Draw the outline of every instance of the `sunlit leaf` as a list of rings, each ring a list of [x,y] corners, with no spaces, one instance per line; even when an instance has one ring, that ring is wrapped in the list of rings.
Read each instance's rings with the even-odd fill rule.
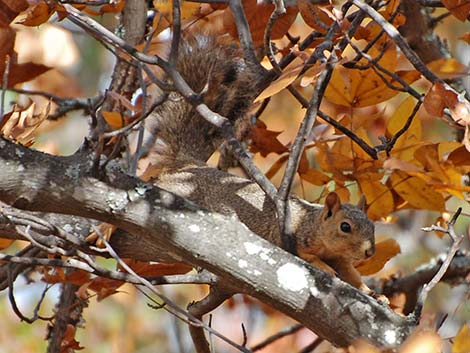
[[[370,173],[362,173],[358,175],[358,183],[361,191],[366,198],[368,207],[367,212],[368,216],[373,220],[377,220],[385,217],[394,211],[394,202],[392,193],[387,186],[381,183],[381,179],[382,175],[378,173],[374,174]]]
[[[389,260],[401,252],[400,245],[393,239],[388,239],[381,241],[376,244],[376,251],[374,255],[368,259],[364,261],[358,266],[355,267],[363,276],[370,275],[376,273],[382,269]]]
[[[405,161],[413,160],[414,150],[421,142],[422,138],[422,132],[421,121],[416,114],[411,124],[408,128],[397,140],[391,154],[394,157],[401,159]],[[394,112],[387,124],[387,137],[391,138],[404,127],[408,119],[411,115],[416,103],[415,98],[409,97],[401,103],[399,107]]]
[[[445,209],[445,200],[441,193],[437,192],[432,185],[429,185],[419,177],[411,176],[403,172],[395,171],[391,176],[392,187],[412,208],[434,210],[443,212]]]
[[[399,83],[390,77],[385,76],[389,85],[372,69],[359,70],[346,68],[340,65],[334,69],[330,82],[325,93],[325,97],[332,102],[341,105],[349,107],[364,107],[380,103],[389,99],[400,92],[388,86],[402,87]],[[408,71],[395,71],[398,58],[397,50],[392,46],[380,58],[379,62],[381,66],[396,74],[399,77],[407,83],[412,83],[420,77],[420,73],[414,70]],[[361,61],[360,64],[366,64]]]

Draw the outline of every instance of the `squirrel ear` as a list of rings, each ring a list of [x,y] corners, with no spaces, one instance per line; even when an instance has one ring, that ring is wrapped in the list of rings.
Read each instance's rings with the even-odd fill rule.
[[[358,202],[357,207],[365,213],[367,210],[367,205],[366,200],[364,195],[361,195],[361,196]]]
[[[337,193],[333,192],[330,192],[327,196],[325,200],[325,210],[327,210],[327,214],[326,218],[330,217],[331,215],[339,210],[341,206],[341,202],[339,197]]]

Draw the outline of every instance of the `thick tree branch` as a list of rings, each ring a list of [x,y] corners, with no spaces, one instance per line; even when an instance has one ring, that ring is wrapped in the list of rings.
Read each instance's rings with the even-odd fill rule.
[[[131,233],[156,249],[167,252],[168,256],[209,270],[230,286],[259,299],[297,320],[329,341],[342,346],[349,344],[363,336],[378,346],[393,347],[403,341],[414,327],[413,321],[393,313],[390,309],[338,279],[334,279],[252,233],[242,224],[232,218],[204,211],[183,199],[122,173],[118,167],[108,164],[104,179],[98,180],[91,175],[93,159],[86,153],[69,157],[52,157],[0,139],[0,166],[2,173],[0,180],[0,200],[21,209],[70,214],[99,220],[111,223]],[[130,255],[137,249],[128,249]]]

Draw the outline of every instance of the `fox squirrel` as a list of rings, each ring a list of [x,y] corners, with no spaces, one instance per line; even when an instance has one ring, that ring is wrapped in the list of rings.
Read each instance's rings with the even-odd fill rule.
[[[223,141],[218,128],[205,121],[177,92],[171,92],[167,100],[157,108],[146,124],[146,128],[154,138],[153,145],[149,158],[152,164],[158,166],[159,172],[153,181],[157,186],[184,197],[209,210],[228,215],[236,215],[250,230],[276,245],[281,246],[281,236],[276,219],[276,206],[255,182],[208,166],[206,162]],[[346,203],[341,203],[337,194],[332,192],[327,195],[324,206],[309,203],[292,195],[289,200],[297,245],[297,254],[307,262],[331,274],[336,274],[345,281],[358,288],[366,288],[353,264],[373,255],[375,249],[374,226],[363,211],[364,202],[359,207]],[[179,47],[177,70],[195,92],[204,92],[204,102],[208,107],[231,121],[239,138],[246,134],[250,124],[247,112],[254,99],[261,91],[262,73],[257,71],[251,63],[245,62],[237,45],[219,42],[214,36],[185,36]]]

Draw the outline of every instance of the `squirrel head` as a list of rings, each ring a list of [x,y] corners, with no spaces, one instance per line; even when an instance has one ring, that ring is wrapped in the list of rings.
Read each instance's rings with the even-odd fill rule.
[[[341,203],[339,196],[334,192],[330,192],[327,196],[322,210],[320,214],[318,228],[315,232],[322,245],[323,250],[317,255],[321,258],[339,258],[348,259],[354,263],[370,257],[375,253],[375,244],[374,225],[365,212],[365,199],[362,197],[357,206],[347,203]]]

